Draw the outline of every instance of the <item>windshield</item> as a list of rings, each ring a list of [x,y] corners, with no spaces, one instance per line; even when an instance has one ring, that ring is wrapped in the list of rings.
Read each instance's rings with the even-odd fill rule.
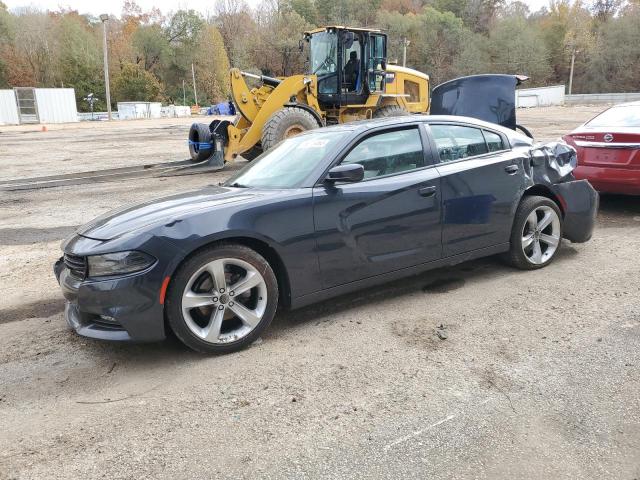
[[[625,106],[621,106],[613,107],[605,111],[587,123],[587,126],[592,127],[640,127],[640,105],[627,105]]]
[[[326,132],[318,131],[286,139],[259,157],[226,182],[225,186],[268,188],[296,188],[301,186],[303,182],[318,165],[321,160],[347,135],[347,131],[336,131]]]
[[[336,72],[337,62],[337,36],[335,33],[321,32],[312,35],[310,39],[310,57],[311,73],[321,75]]]

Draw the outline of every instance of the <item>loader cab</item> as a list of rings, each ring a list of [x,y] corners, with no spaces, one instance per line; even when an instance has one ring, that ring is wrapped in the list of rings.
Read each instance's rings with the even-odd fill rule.
[[[383,92],[385,85],[386,53],[386,35],[379,30],[331,26],[318,29],[305,33],[305,40],[309,43],[308,74],[316,75],[318,82],[318,102],[324,108],[338,108],[349,105],[361,105],[367,102],[370,95]]]

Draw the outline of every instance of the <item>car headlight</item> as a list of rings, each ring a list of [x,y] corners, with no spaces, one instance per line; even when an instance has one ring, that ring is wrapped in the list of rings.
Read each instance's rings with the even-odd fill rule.
[[[144,270],[154,264],[156,259],[150,255],[137,251],[125,251],[98,255],[92,255],[87,257],[88,261],[88,276],[92,277],[109,276],[119,275],[133,273]]]

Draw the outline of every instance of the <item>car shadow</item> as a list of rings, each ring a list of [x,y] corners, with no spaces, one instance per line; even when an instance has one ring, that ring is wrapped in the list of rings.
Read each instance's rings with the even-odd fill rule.
[[[609,194],[601,194],[599,211],[597,221],[597,226],[606,228],[611,227],[620,227],[632,225],[640,225],[640,196],[619,195]]]
[[[324,317],[365,306],[383,302],[392,297],[397,299],[419,292],[426,295],[447,294],[473,283],[484,282],[506,275],[527,275],[529,272],[517,270],[506,264],[497,255],[463,263],[450,267],[445,267],[348,294],[343,295],[292,311],[279,310],[272,324],[264,335],[265,342],[278,337],[291,335],[295,329],[308,327],[313,321],[317,325],[328,320]],[[165,341],[147,344],[106,342],[79,337],[74,333],[70,332],[75,341],[82,344],[82,348],[106,362],[142,369],[176,363],[185,364],[211,358],[192,351],[186,347],[170,332]],[[561,263],[572,260],[579,252],[566,240],[553,263]]]
[[[438,268],[416,275],[334,298],[292,311],[279,311],[265,338],[272,335],[277,336],[290,329],[303,326],[310,322],[322,322],[323,317],[368,305],[374,305],[392,298],[399,298],[419,292],[426,294],[446,294],[477,282],[483,282],[506,275],[525,275],[529,272],[515,269],[507,264],[498,256],[492,256],[459,264],[454,266]],[[569,242],[565,240],[553,263],[563,263],[571,260],[579,253]]]

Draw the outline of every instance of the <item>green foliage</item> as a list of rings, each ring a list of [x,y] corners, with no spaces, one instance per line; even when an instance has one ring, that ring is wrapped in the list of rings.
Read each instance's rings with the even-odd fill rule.
[[[640,8],[628,13],[615,21],[616,29],[611,29],[602,24],[599,28],[598,40],[592,53],[593,56],[587,70],[587,76],[590,81],[585,89],[595,92],[611,89],[612,91],[627,92],[637,91],[640,84],[640,39]]]
[[[65,15],[57,25],[58,51],[58,56],[56,60],[57,70],[56,77],[60,78],[65,87],[70,87],[75,89],[78,108],[83,112],[90,108],[82,99],[89,93],[93,93],[101,100],[95,104],[95,109],[101,110],[106,108],[103,92],[104,86],[102,71],[102,57],[97,38],[92,34],[83,18],[75,15]]]
[[[167,61],[170,53],[170,47],[169,42],[165,34],[160,25],[152,25],[141,25],[133,35],[133,46],[137,54],[136,62],[142,65],[145,70],[150,71],[154,71],[158,69],[161,64]]]
[[[523,74],[531,78],[530,85],[544,85],[551,76],[551,68],[549,62],[549,55],[543,39],[538,30],[521,17],[511,17],[501,21],[491,33],[489,39],[489,53],[492,59],[492,65],[497,68],[500,73]]]
[[[162,100],[162,86],[156,77],[151,73],[145,70],[140,66],[132,63],[128,63],[123,65],[121,70],[115,77],[113,81],[113,95],[114,102],[121,101],[158,101]]]
[[[318,11],[315,4],[312,0],[288,0],[288,8],[299,15],[301,17],[309,24],[315,25],[318,21]]]
[[[228,58],[220,32],[214,26],[208,25],[201,30],[198,38],[197,47],[199,54],[196,64],[196,74],[200,86],[199,101],[202,105],[217,103],[228,99],[230,95],[229,74],[228,72],[230,67]]]
[[[460,75],[483,73],[517,73],[531,76],[530,85],[568,82],[571,55],[575,53],[574,92],[640,91],[640,2],[615,0],[555,0],[536,12],[531,12],[523,0],[264,0],[251,10],[243,0],[213,0],[208,18],[193,10],[181,9],[164,17],[157,8],[145,13],[133,0],[125,0],[120,18],[111,16],[107,26],[113,100],[166,100],[182,103],[184,83],[187,103],[195,102],[190,66],[195,67],[199,103],[219,102],[229,97],[228,70],[231,66],[258,73],[280,76],[304,72],[306,54],[299,53],[298,44],[302,32],[317,26],[336,24],[385,28],[388,35],[388,59],[402,62],[405,39],[407,65],[429,74],[433,85]],[[44,13],[31,7],[12,12],[0,1],[0,86],[66,86],[75,88],[80,110],[88,108],[82,98],[92,92],[101,100],[104,96],[102,56],[102,24],[97,18],[86,18],[71,10]],[[106,108],[102,101],[95,108]]]

